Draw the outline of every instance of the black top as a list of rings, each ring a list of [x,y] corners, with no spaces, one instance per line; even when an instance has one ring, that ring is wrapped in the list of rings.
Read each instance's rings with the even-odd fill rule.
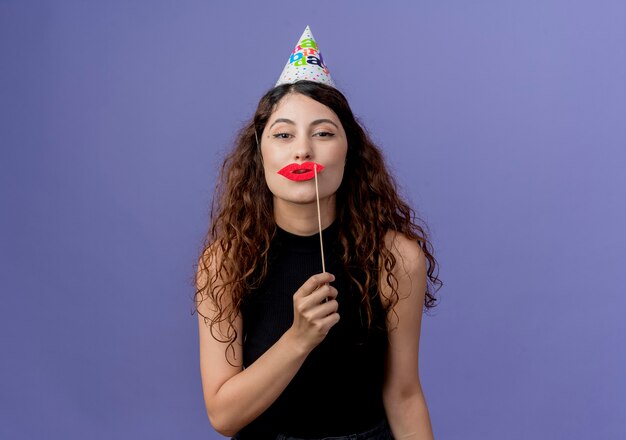
[[[385,322],[379,295],[373,297],[374,326],[367,332],[367,318],[365,309],[360,310],[360,295],[358,289],[350,280],[341,263],[342,246],[338,239],[338,221],[322,231],[326,271],[336,276],[331,284],[337,289],[340,319],[331,329],[323,341],[309,354],[298,372],[277,400],[260,416],[240,431],[237,438],[258,440],[273,439],[279,433],[302,438],[310,438],[347,435],[369,429],[385,416],[382,398],[382,387],[387,339]],[[241,309],[243,321],[243,367],[248,367],[275,343],[293,324],[293,295],[310,276],[322,272],[319,233],[309,236],[297,236],[278,227],[270,246],[268,275],[258,289],[250,291],[244,298]],[[376,290],[375,284],[369,294],[371,299]],[[362,283],[364,278],[356,276]]]

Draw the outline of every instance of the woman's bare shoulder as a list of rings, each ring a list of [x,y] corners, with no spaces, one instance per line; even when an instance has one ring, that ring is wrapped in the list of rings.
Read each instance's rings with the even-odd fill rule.
[[[223,265],[225,261],[224,254],[219,242],[213,242],[203,251],[198,261],[195,280],[196,286],[198,306],[201,312],[209,312],[210,305],[217,306],[216,302],[220,303],[221,308],[230,307],[232,302],[229,290],[221,287],[225,285],[223,277],[225,272]]]
[[[224,253],[220,241],[214,241],[205,247],[205,248],[198,259],[197,268],[197,274],[196,283],[200,282],[204,285],[208,277],[212,276],[221,271],[221,266],[224,261]]]
[[[388,230],[385,235],[384,239],[386,249],[391,252],[395,259],[395,264],[391,272],[399,283],[401,297],[407,281],[414,280],[422,280],[426,273],[426,260],[425,255],[418,242],[407,237],[404,233],[393,230]],[[381,284],[383,291],[388,293],[390,289],[386,282],[387,278],[387,271],[382,264],[381,275]],[[383,303],[386,308],[390,303],[390,299],[387,294],[383,294]]]
[[[406,270],[407,267],[415,267],[423,262],[425,255],[418,242],[409,238],[404,233],[389,229],[385,235],[385,247],[393,254],[397,261],[401,261]]]

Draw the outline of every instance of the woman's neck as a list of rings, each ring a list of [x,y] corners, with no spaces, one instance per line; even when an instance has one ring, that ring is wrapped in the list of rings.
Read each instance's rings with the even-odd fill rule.
[[[276,223],[279,227],[286,231],[296,235],[309,236],[319,232],[319,225],[317,203],[303,204],[290,203],[280,199],[274,198],[274,215]],[[335,196],[320,200],[320,209],[321,229],[325,229],[332,224],[336,217],[336,209]]]

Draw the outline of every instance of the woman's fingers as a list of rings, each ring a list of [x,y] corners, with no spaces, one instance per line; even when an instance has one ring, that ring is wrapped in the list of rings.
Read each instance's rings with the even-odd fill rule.
[[[339,314],[335,312],[329,315],[325,318],[321,319],[322,326],[323,330],[322,330],[324,335],[327,335],[330,330],[335,324],[339,322],[340,318]]]
[[[322,303],[308,311],[308,315],[307,318],[312,321],[317,319],[321,319],[325,318],[332,313],[337,312],[338,308],[338,302],[333,299],[323,303]]]
[[[332,282],[336,278],[332,274],[326,272],[317,274],[310,277],[297,291],[294,296],[297,297],[304,297],[309,295],[323,285]]]
[[[337,295],[337,290],[332,286],[327,284],[320,286],[307,296],[302,298],[300,301],[301,306],[304,311],[315,306],[323,302],[326,298],[335,299]]]
[[[298,290],[293,296],[294,310],[294,321],[291,329],[303,343],[311,349],[318,345],[327,335],[331,327],[339,321],[338,304],[336,298],[338,294],[337,290],[328,283],[334,281],[334,275],[327,273],[321,273],[310,277]]]

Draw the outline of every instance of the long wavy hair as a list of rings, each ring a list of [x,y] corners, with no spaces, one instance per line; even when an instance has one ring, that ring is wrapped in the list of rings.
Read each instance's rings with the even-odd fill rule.
[[[291,93],[298,93],[324,104],[335,112],[342,124],[347,136],[348,149],[343,179],[336,193],[336,211],[339,227],[339,239],[343,247],[342,261],[351,280],[361,293],[361,306],[366,312],[368,329],[373,322],[372,299],[381,292],[377,287],[382,269],[386,270],[386,281],[391,289],[390,303],[385,313],[398,301],[398,282],[393,272],[397,260],[385,244],[385,234],[390,230],[397,231],[419,244],[428,262],[428,282],[424,303],[425,311],[436,306],[434,294],[443,284],[435,273],[437,264],[426,232],[428,228],[415,214],[414,210],[399,196],[396,182],[388,171],[379,148],[372,142],[365,129],[355,117],[344,95],[333,87],[310,81],[299,81],[272,88],[261,98],[253,118],[242,127],[237,136],[234,148],[224,159],[211,206],[209,231],[205,238],[195,270],[194,308],[210,327],[212,336],[231,347],[238,335],[232,323],[239,312],[243,297],[262,283],[267,274],[270,243],[276,230],[273,208],[273,197],[266,183],[258,139],[271,115],[282,98]],[[206,317],[198,308],[203,300],[208,300],[216,316]],[[228,323],[226,334],[217,335],[213,327],[224,320]],[[374,296],[368,294],[373,286]]]

